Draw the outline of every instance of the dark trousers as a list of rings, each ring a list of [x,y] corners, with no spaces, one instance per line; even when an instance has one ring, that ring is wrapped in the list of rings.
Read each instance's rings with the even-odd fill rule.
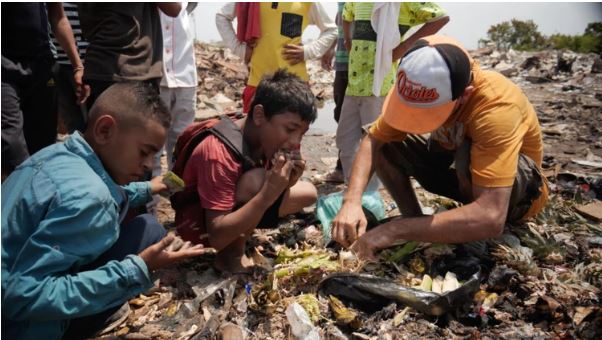
[[[465,140],[457,150],[451,151],[443,148],[436,142],[430,142],[422,136],[409,134],[404,141],[385,144],[381,149],[382,157],[387,162],[400,171],[402,175],[414,177],[424,189],[430,192],[450,198],[465,204],[472,202],[472,176],[470,170],[470,152],[471,144],[470,140]],[[541,189],[544,184],[543,178],[535,162],[524,154],[520,154],[515,179],[512,190],[507,216],[507,222],[513,222],[519,220],[527,213],[533,201],[537,199],[541,193]],[[387,191],[393,191],[397,189],[387,187]]]
[[[334,114],[334,118],[337,123],[339,122],[341,112],[346,90],[348,83],[348,71],[335,71],[335,77],[333,87],[333,98],[335,103]],[[342,171],[342,165],[340,159],[338,157],[336,168],[336,170]]]
[[[2,86],[1,127],[2,149],[2,175],[7,175],[32,154],[43,148],[56,142],[57,124],[56,99],[56,90],[52,76],[52,68],[54,61],[50,59],[18,60],[12,60],[2,56]]]
[[[155,217],[149,214],[145,214],[137,216],[121,225],[119,238],[113,246],[93,262],[83,267],[81,271],[91,270],[102,266],[108,262],[114,260],[121,261],[129,254],[138,254],[143,250],[161,240],[166,234],[165,230]],[[63,339],[80,339],[91,337],[103,328],[105,320],[118,310],[122,306],[118,306],[97,314],[71,320]]]

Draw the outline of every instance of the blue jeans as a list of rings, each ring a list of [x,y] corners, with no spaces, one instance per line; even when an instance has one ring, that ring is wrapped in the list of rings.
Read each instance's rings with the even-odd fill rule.
[[[93,262],[83,267],[82,271],[94,269],[99,267],[110,261],[115,260],[119,261],[131,254],[138,254],[145,249],[161,240],[166,234],[165,230],[155,217],[149,214],[141,214],[121,225],[119,238],[113,246]],[[75,319],[72,319],[63,339],[81,339],[94,336],[95,333],[101,330],[106,320],[122,306],[118,306],[100,313]]]

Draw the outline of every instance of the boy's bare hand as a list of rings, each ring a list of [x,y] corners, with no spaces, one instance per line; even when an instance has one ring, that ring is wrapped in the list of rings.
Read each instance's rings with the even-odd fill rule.
[[[289,181],[289,188],[295,185],[302,175],[305,169],[306,163],[301,154],[300,151],[296,150],[291,152],[289,158],[290,156],[290,161],[293,165]]]
[[[179,261],[209,253],[214,253],[216,249],[210,248],[204,248],[203,245],[198,245],[192,246],[190,242],[186,242],[176,250],[171,250],[167,248],[171,245],[175,238],[174,236],[170,234],[157,243],[147,248],[138,255],[143,259],[147,266],[149,271],[152,271],[167,266],[171,265]]]
[[[269,197],[275,199],[288,187],[289,182],[293,166],[292,162],[288,160],[284,154],[279,152],[275,156],[272,162],[272,168],[266,172],[266,176],[264,184],[264,188]]]
[[[284,59],[288,61],[289,65],[293,66],[303,61],[304,59],[304,50],[303,45],[299,44],[300,45],[292,44],[286,44],[282,53]]]
[[[168,186],[163,182],[163,176],[157,176],[153,178],[150,180],[151,192],[153,195],[166,193],[170,191],[169,190]]]

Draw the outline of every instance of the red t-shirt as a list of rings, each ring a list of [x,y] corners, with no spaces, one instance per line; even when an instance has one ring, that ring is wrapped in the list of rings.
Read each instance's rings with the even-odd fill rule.
[[[186,183],[196,183],[197,191],[199,195],[202,208],[206,209],[222,211],[229,211],[233,209],[235,204],[236,185],[243,172],[242,164],[236,161],[229,149],[215,136],[209,135],[195,148],[185,168],[183,178]]]
[[[182,220],[187,225],[204,218],[203,209],[223,211],[231,211],[235,205],[236,185],[243,172],[242,164],[238,163],[228,148],[215,136],[209,135],[195,148],[186,165],[183,176],[184,181],[188,184],[195,184],[200,198],[200,206],[192,205],[184,207],[181,212]],[[196,231],[188,230],[179,230],[187,234],[191,233],[197,236],[190,236],[187,240],[195,240],[199,235],[206,234],[206,230],[199,230],[195,228]]]

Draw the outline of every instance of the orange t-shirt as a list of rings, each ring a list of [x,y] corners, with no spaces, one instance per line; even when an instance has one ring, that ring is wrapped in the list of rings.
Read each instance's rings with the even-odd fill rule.
[[[516,176],[519,152],[525,154],[541,167],[543,155],[543,145],[539,122],[535,110],[519,87],[497,72],[481,70],[477,62],[473,61],[472,66],[474,93],[457,115],[457,119],[448,122],[431,134],[430,138],[450,150],[454,150],[468,137],[471,141],[471,173],[473,184],[484,187],[508,187],[513,185]],[[380,116],[370,129],[371,136],[384,142],[400,141],[407,135],[391,127]],[[534,202],[525,217],[533,216],[541,210],[547,200],[548,192],[547,185],[543,185],[541,196]]]

